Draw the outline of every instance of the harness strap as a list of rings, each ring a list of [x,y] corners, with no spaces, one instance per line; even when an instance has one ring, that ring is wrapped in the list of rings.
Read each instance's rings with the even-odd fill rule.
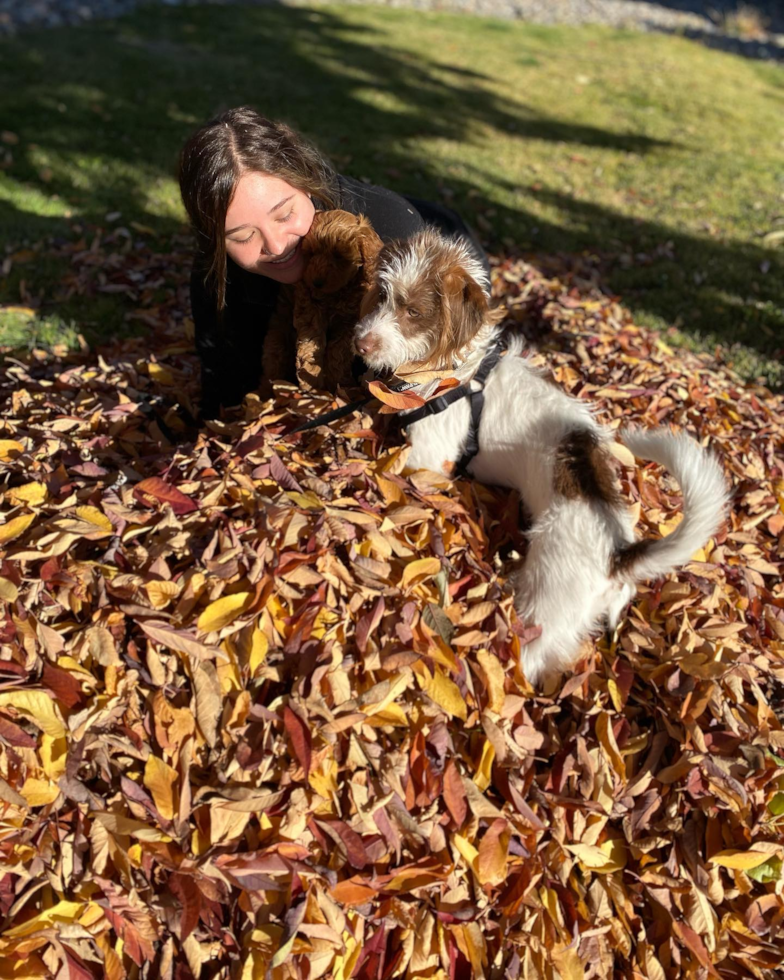
[[[425,418],[439,413],[447,409],[455,402],[464,398],[470,398],[470,407],[471,413],[468,432],[462,455],[458,463],[458,470],[465,472],[472,459],[476,456],[479,450],[478,436],[481,417],[484,404],[484,388],[489,375],[502,356],[504,349],[503,340],[497,340],[484,357],[475,375],[465,384],[449,390],[442,395],[429,401],[423,406],[403,416],[403,424],[407,427]],[[472,386],[475,381],[480,387],[475,391]]]

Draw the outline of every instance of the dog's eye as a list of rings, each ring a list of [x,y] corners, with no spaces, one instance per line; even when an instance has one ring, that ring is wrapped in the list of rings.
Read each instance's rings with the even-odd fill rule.
[[[409,317],[415,319],[421,317],[421,312],[415,308],[408,308],[407,311]]]

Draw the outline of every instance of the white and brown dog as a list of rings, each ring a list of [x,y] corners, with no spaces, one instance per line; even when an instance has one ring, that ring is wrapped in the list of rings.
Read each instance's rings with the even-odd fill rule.
[[[526,560],[513,579],[516,609],[526,623],[542,627],[541,635],[523,648],[521,665],[531,684],[574,665],[581,643],[603,622],[613,629],[641,581],[666,575],[685,562],[719,530],[728,508],[728,489],[720,464],[692,438],[665,429],[624,431],[620,438],[636,457],[662,464],[675,476],[684,494],[684,517],[674,532],[661,539],[636,540],[632,518],[619,493],[610,446],[613,436],[596,421],[592,406],[566,394],[522,355],[522,342],[514,337],[500,358],[498,316],[489,309],[487,276],[466,245],[428,229],[407,241],[388,244],[378,256],[375,282],[366,297],[355,333],[355,349],[374,371],[451,373],[462,385],[438,399],[438,410],[418,409],[408,414],[409,467],[450,473],[459,462],[480,482],[517,488],[532,519]],[[439,382],[431,379],[415,389],[425,400]]]

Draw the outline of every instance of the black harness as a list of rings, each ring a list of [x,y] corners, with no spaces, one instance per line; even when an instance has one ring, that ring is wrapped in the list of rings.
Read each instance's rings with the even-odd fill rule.
[[[476,373],[467,383],[448,390],[443,394],[426,402],[423,406],[405,413],[400,418],[405,429],[427,417],[441,413],[461,399],[470,397],[470,412],[469,429],[461,458],[457,465],[459,471],[465,473],[469,464],[479,451],[479,427],[484,404],[484,390],[488,377],[503,355],[505,345],[499,338],[490,348],[482,360]],[[311,420],[296,427],[285,435],[291,435],[329,423],[347,415],[371,401],[370,396],[348,404]],[[395,392],[403,392],[417,386],[412,382],[399,382],[387,386]],[[476,389],[472,388],[475,383],[480,386]]]
[[[484,391],[488,377],[503,355],[504,343],[499,339],[493,345],[482,360],[476,373],[467,383],[447,391],[442,395],[428,401],[423,406],[401,416],[405,429],[427,417],[441,413],[456,402],[464,398],[470,398],[470,412],[469,429],[461,458],[456,466],[460,472],[467,473],[467,467],[479,451],[479,427],[484,404]],[[476,390],[472,387],[476,382],[479,386]]]

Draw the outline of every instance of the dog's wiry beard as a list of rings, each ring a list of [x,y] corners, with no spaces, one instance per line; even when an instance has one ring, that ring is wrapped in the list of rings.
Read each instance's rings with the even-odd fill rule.
[[[432,337],[428,331],[419,332],[415,335],[406,337],[401,330],[394,310],[386,309],[382,307],[371,314],[360,322],[357,332],[358,340],[372,331],[380,341],[379,346],[371,352],[363,355],[366,364],[375,371],[395,371],[404,364],[419,363],[427,360],[433,346]]]

